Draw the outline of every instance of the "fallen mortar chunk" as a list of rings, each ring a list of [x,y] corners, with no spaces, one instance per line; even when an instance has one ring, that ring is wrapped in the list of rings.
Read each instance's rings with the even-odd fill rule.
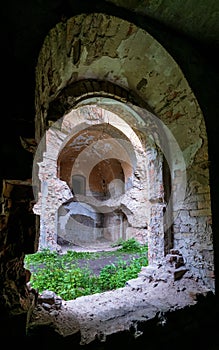
[[[174,281],[181,279],[184,274],[188,271],[188,269],[184,267],[180,267],[180,268],[175,269],[173,273],[174,275]]]

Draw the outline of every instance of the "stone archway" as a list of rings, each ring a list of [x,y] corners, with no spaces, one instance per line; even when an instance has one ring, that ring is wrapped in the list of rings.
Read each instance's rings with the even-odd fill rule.
[[[167,252],[171,246],[181,251],[186,260],[188,267],[214,289],[213,268],[213,246],[211,226],[211,214],[208,161],[208,143],[203,114],[193,93],[178,65],[162,46],[146,32],[133,24],[115,17],[95,13],[79,15],[59,24],[50,31],[43,44],[39,57],[36,72],[36,138],[39,144],[46,130],[53,123],[69,113],[75,107],[84,107],[96,99],[96,106],[120,116],[135,133],[136,129],[147,136],[149,110],[156,119],[154,131],[151,127],[152,138],[148,137],[143,148],[149,161],[147,165],[148,199],[150,206],[148,238],[151,243],[151,262],[156,261]],[[162,181],[153,182],[153,178],[162,179],[162,156],[163,152],[168,160],[170,179],[165,186],[170,187],[167,204]],[[60,182],[66,190],[65,201],[72,195],[67,183]],[[171,221],[172,225],[168,239],[164,238]],[[177,151],[183,155],[183,161],[178,164]],[[44,147],[36,162],[42,163]],[[80,123],[80,117],[76,112],[75,116]],[[47,191],[42,181],[42,191]],[[88,117],[92,120],[92,114],[87,113]],[[126,111],[130,107],[132,114]],[[79,132],[81,128],[76,128],[75,132]],[[91,22],[94,30],[90,31]],[[113,99],[113,103],[109,102],[108,98]],[[166,215],[169,210],[170,216]]]
[[[59,128],[56,124],[47,131],[41,145],[46,144],[47,150],[43,155],[43,162],[38,163],[39,169],[39,177],[46,190],[41,191],[38,202],[33,209],[41,216],[41,225],[40,248],[58,249],[57,244],[57,237],[61,236],[65,241],[69,239],[69,223],[74,221],[75,229],[70,230],[76,232],[79,225],[84,237],[81,242],[89,243],[88,234],[91,242],[98,238],[106,238],[110,241],[114,241],[120,238],[136,236],[145,244],[147,240],[147,202],[147,178],[145,170],[145,158],[146,154],[138,137],[126,122],[113,113],[93,105],[86,105],[74,110],[63,118]],[[72,182],[74,176],[84,178],[84,193],[74,193]],[[133,202],[132,196],[137,197]],[[81,214],[81,222],[79,216],[79,210]]]
[[[73,234],[74,229],[70,230],[69,223],[71,222],[76,231],[79,227],[84,236],[84,243],[90,242],[102,237],[100,231],[110,240],[118,239],[122,236],[128,238],[135,236],[143,243],[149,242],[149,262],[154,263],[160,260],[165,255],[165,234],[164,209],[168,213],[168,204],[164,200],[163,171],[163,161],[166,156],[172,174],[177,169],[183,173],[177,177],[182,181],[181,192],[177,191],[174,196],[177,205],[179,200],[183,200],[185,193],[183,187],[185,167],[182,155],[177,149],[177,145],[156,117],[147,111],[141,109],[135,110],[120,102],[104,98],[102,101],[99,97],[99,106],[92,104],[83,104],[66,115],[49,129],[42,140],[42,145],[46,144],[46,151],[43,155],[43,162],[38,163],[40,169],[39,176],[47,191],[40,193],[40,198],[35,207],[35,212],[41,216],[41,226],[40,247],[48,247],[52,249],[60,249],[57,245],[58,235],[65,239],[69,236],[69,230]],[[93,194],[91,176],[96,167],[105,162],[113,162],[123,168],[124,183],[118,178],[111,177],[111,181],[105,181],[106,185],[119,186],[113,195],[105,200]],[[71,189],[71,180],[73,175],[85,177],[86,195],[73,195]],[[100,106],[101,102],[116,105],[122,110],[123,119]],[[167,154],[165,138],[172,143],[174,150],[171,155]],[[71,206],[64,214],[59,206],[64,206],[66,211],[66,203],[75,202],[75,209]],[[138,136],[125,120],[135,122],[135,129],[139,124]],[[76,213],[78,205],[83,206],[85,202],[85,209],[81,217]],[[121,219],[127,218],[126,232],[123,231]],[[102,227],[97,229],[95,221],[99,227],[100,220],[99,212],[103,214]],[[73,222],[73,215],[77,215],[77,219]],[[91,226],[86,224],[88,216]],[[169,242],[169,250],[174,242]],[[124,193],[120,189],[123,184]],[[58,211],[62,212],[60,219]],[[159,137],[163,132],[163,139]],[[90,214],[87,213],[90,205]],[[58,234],[57,227],[61,228]],[[116,229],[121,236],[115,233]],[[120,212],[120,219],[117,218]]]

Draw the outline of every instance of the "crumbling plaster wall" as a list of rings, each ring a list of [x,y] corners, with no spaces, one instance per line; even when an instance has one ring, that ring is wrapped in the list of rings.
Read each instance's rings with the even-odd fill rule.
[[[68,244],[73,244],[80,245],[84,243],[92,244],[102,237],[102,226],[101,228],[102,220],[101,213],[96,212],[93,208],[85,203],[76,202],[72,201],[72,202],[64,204],[59,208],[58,213],[58,225],[57,229],[58,241],[64,242],[68,242]]]
[[[93,79],[112,82],[138,95],[149,107],[153,112],[168,128],[174,136],[183,154],[186,166],[187,184],[185,200],[173,208],[174,219],[173,228],[173,246],[181,250],[186,259],[188,266],[214,288],[213,257],[209,180],[207,139],[203,116],[195,97],[178,65],[160,44],[146,32],[132,24],[117,18],[100,14],[85,15],[83,14],[72,18],[57,25],[47,36],[40,52],[36,72],[36,138],[39,143],[43,136],[48,122],[48,112],[50,104],[55,101],[57,97],[67,85],[85,79]],[[175,163],[171,173],[172,181],[172,191],[180,191],[181,181],[181,170]],[[75,103],[74,96],[63,96],[62,102],[70,109]],[[152,214],[160,203],[153,203],[152,208]],[[158,224],[153,233],[159,233],[160,228]],[[117,92],[110,92],[111,96]]]
[[[60,221],[65,222],[65,218],[57,217],[60,206],[74,197],[81,206],[85,203],[85,207],[89,206],[96,208],[96,212],[102,213],[107,215],[119,210],[125,214],[130,225],[127,237],[137,236],[142,243],[147,243],[147,238],[148,214],[150,207],[148,200],[146,161],[146,154],[139,139],[128,124],[120,118],[109,111],[103,109],[94,105],[89,106],[87,105],[74,110],[62,118],[62,123],[56,123],[46,131],[45,135],[47,148],[43,155],[43,161],[33,165],[34,167],[39,166],[39,171],[38,175],[41,182],[41,186],[38,200],[34,207],[34,212],[41,216],[41,222],[40,249],[47,246],[53,249],[60,249],[57,245],[57,236],[59,235],[66,240],[66,227],[63,227]],[[82,174],[87,181],[88,195],[80,195],[74,196],[66,182],[58,179],[58,158],[61,151],[70,140],[81,130],[87,129],[88,126],[98,125],[107,124],[115,126],[124,133],[126,139],[107,138],[90,144],[80,152],[73,164],[71,174]],[[133,172],[131,181],[132,185],[128,190],[123,193],[119,191],[112,192],[111,198],[102,201],[90,195],[88,178],[92,170],[96,164],[100,163],[104,159],[117,159],[129,165]],[[116,215],[113,223],[112,216],[106,228],[103,227],[103,236],[109,235],[110,230],[114,230],[121,231],[121,223],[116,221]],[[84,229],[87,223],[81,223],[81,235],[86,234]],[[91,242],[100,235],[97,231],[93,238],[91,233]],[[68,225],[69,211],[66,214],[66,225]],[[113,237],[122,238],[115,234],[110,234],[112,241]],[[113,181],[109,184],[112,186],[116,185]],[[41,153],[41,142],[38,147]],[[126,178],[130,175],[125,172]],[[87,243],[88,238],[83,237]],[[75,147],[82,147],[81,143],[80,145]]]

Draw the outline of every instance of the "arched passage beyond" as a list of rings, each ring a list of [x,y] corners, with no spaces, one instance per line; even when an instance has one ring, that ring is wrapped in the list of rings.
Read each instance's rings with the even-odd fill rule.
[[[121,200],[125,198],[126,190],[131,189],[132,185],[132,179],[136,166],[136,158],[134,150],[128,138],[116,128],[109,123],[96,124],[82,130],[71,138],[60,152],[57,160],[59,178],[67,183],[72,192],[73,197],[61,206],[58,211],[58,241],[67,244],[89,245],[100,242],[114,242],[121,238],[126,239],[127,218],[124,211],[128,211],[128,208],[121,209]],[[144,236],[143,240],[146,244],[146,233],[144,229]],[[101,205],[97,205],[96,200],[102,202]]]
[[[38,202],[35,206],[35,211],[40,213],[41,221],[40,247],[48,246],[52,249],[56,249],[58,236],[73,243],[90,243],[102,238],[107,239],[112,242],[120,238],[129,238],[135,236],[145,244],[147,240],[148,212],[148,195],[147,191],[148,183],[146,173],[146,155],[142,143],[137,135],[124,120],[113,113],[95,105],[86,105],[74,110],[65,116],[59,126],[55,123],[46,133],[45,137],[42,141],[42,145],[47,144],[47,150],[43,155],[43,162],[39,163],[39,177],[47,190],[41,194]],[[77,192],[73,187],[73,183],[82,185],[83,189]],[[70,235],[79,231],[83,234],[79,237],[70,239]]]
[[[133,223],[133,208],[128,204],[127,190],[120,207],[130,225],[126,229],[145,229],[150,248],[149,253],[150,263],[157,262],[171,247],[181,252],[186,259],[188,267],[214,289],[213,270],[213,247],[211,225],[211,213],[208,162],[208,145],[204,119],[196,99],[178,65],[161,45],[145,31],[126,21],[102,14],[85,14],[71,18],[52,29],[45,40],[39,56],[36,72],[36,137],[41,149],[36,156],[36,161],[39,166],[40,187],[39,200],[34,209],[41,216],[41,231],[46,229],[41,213],[42,202],[50,203],[51,198],[56,198],[56,209],[51,217],[57,228],[57,209],[73,196],[71,188],[67,183],[70,179],[61,180],[57,170],[58,158],[61,151],[74,135],[82,135],[85,129],[104,124],[108,124],[120,130],[129,140],[126,145],[132,145],[136,158],[136,166],[135,171],[131,161],[132,175],[132,186],[128,193],[132,193],[132,205],[135,201],[137,191],[139,211],[143,208],[138,222]],[[92,204],[103,211],[105,201],[92,197]],[[48,183],[44,175],[45,163],[52,175]],[[93,192],[98,191],[92,179],[88,184]],[[164,168],[163,163],[167,164],[169,178],[167,182]],[[53,196],[48,197],[50,183],[53,184]],[[57,185],[57,194],[62,187],[62,198],[54,194]],[[57,146],[57,153],[51,155],[51,151]],[[111,155],[109,159],[117,159],[117,155]],[[116,165],[110,164],[115,173]],[[117,148],[125,145],[116,143]],[[81,159],[83,152],[76,158]],[[90,32],[90,22],[93,28]],[[99,166],[103,166],[102,159]],[[87,162],[86,167],[90,169]]]

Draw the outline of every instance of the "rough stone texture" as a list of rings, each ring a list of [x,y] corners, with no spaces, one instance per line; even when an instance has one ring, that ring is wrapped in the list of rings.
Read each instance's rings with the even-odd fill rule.
[[[35,243],[35,217],[32,211],[33,203],[33,196],[31,182],[16,180],[4,180],[2,195],[2,212],[0,218],[0,247],[1,247],[0,262],[0,327],[2,334],[8,334],[8,329],[10,322],[17,322],[18,318],[20,319],[20,325],[10,331],[13,336],[24,335],[26,331],[25,326],[28,312],[32,304],[32,299],[28,291],[26,284],[30,278],[30,272],[24,268],[23,262],[24,254],[32,253],[36,250]]]
[[[214,298],[212,292],[193,274],[184,266],[182,255],[177,250],[173,250],[159,265],[154,265],[143,268],[138,278],[128,281],[125,287],[117,290],[82,297],[69,301],[63,301],[60,308],[60,298],[58,298],[58,308],[56,307],[57,301],[54,293],[45,292],[49,301],[43,304],[46,300],[44,293],[40,297],[38,302],[30,318],[27,333],[29,337],[37,338],[41,333],[42,329],[46,328],[63,339],[69,339],[77,345],[82,346],[95,344],[98,349],[98,344],[106,347],[117,333],[117,342],[122,341],[125,335],[126,341],[137,345],[136,339],[142,340],[145,347],[146,339],[148,346],[152,342],[155,349],[157,345],[165,344],[165,337],[171,339],[172,324],[174,318],[174,329],[180,339],[184,334],[187,321],[187,308],[193,311],[193,320],[190,326],[190,332],[195,334],[195,328],[200,321],[198,310],[202,308],[207,300]],[[150,336],[150,327],[153,323],[153,334],[159,333],[159,328],[163,328],[164,335],[158,340]],[[180,262],[180,266],[176,265]]]
[[[130,23],[111,17],[100,14],[83,15],[70,19],[65,23],[58,24],[46,38],[39,57],[36,76],[37,84],[36,100],[37,104],[37,116],[38,122],[36,126],[37,130],[38,142],[44,133],[44,123],[41,130],[40,121],[45,121],[48,105],[67,84],[83,79],[91,79],[106,80],[133,91],[147,103],[158,115],[165,114],[169,121],[188,116],[198,117],[200,111],[192,93],[178,67],[164,49],[149,34]],[[80,57],[76,64],[71,60],[74,50],[72,42],[76,37],[80,39]],[[189,110],[185,107],[186,101],[185,96],[191,101]],[[43,104],[45,113],[40,117],[41,113],[39,109]],[[147,85],[139,84],[143,78],[147,81]],[[54,75],[48,73],[52,71],[57,71]],[[46,77],[51,77],[48,82]],[[196,118],[198,123],[201,118]],[[89,29],[92,22],[92,30]],[[67,49],[71,46],[71,52]]]

